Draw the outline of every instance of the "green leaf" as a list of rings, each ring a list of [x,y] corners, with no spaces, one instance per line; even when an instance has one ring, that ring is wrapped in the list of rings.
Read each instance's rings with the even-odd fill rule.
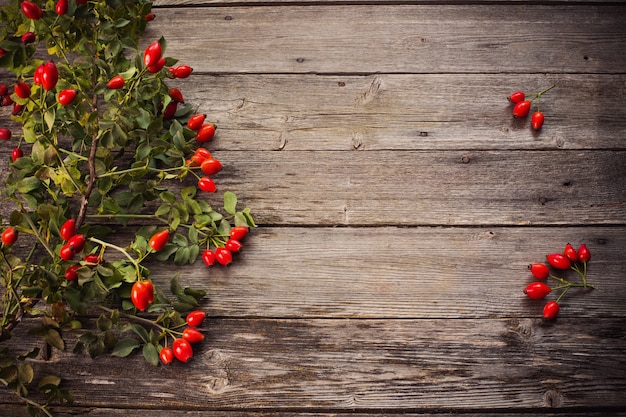
[[[126,338],[118,342],[114,348],[111,354],[117,357],[126,357],[131,354],[134,350],[140,346],[140,342],[133,338]]]
[[[61,382],[61,378],[56,375],[46,375],[40,379],[38,386],[39,390],[44,393],[48,393],[50,390],[58,388]]]
[[[227,190],[224,194],[224,210],[229,214],[234,215],[236,212],[237,198],[235,194]]]
[[[44,340],[51,346],[59,350],[63,350],[65,346],[64,342],[59,332],[55,329],[49,328],[43,336]]]
[[[38,178],[34,177],[26,177],[19,182],[17,187],[17,191],[23,194],[26,194],[32,191],[36,190],[41,186],[41,182]]]
[[[34,375],[34,371],[32,367],[29,363],[25,363],[21,365],[20,366],[18,372],[18,378],[21,383],[25,384],[29,384],[32,382]]]
[[[157,349],[155,345],[151,343],[146,343],[143,348],[143,355],[146,361],[150,364],[154,366],[158,366],[159,362],[159,355]]]

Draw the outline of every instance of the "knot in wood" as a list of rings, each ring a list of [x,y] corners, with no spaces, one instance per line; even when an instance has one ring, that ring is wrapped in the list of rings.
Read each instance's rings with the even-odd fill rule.
[[[554,390],[547,390],[544,394],[544,402],[547,407],[554,408],[561,407],[563,402],[563,398],[561,394],[558,392]]]

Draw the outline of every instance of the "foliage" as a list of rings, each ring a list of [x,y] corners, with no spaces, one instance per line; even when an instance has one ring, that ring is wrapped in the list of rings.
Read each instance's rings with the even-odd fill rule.
[[[135,282],[149,280],[151,272],[146,263],[161,261],[181,265],[194,263],[202,251],[225,246],[232,226],[255,226],[248,208],[237,211],[237,197],[232,192],[223,193],[223,211],[215,210],[206,198],[212,195],[198,190],[199,167],[188,159],[199,144],[195,132],[184,123],[191,115],[191,106],[177,102],[166,82],[178,76],[172,67],[178,63],[173,57],[160,56],[159,67],[146,65],[145,54],[138,44],[151,17],[151,3],[145,0],[48,0],[34,5],[42,10],[41,18],[28,18],[19,0],[13,0],[0,10],[0,66],[11,72],[17,83],[24,82],[31,90],[24,98],[17,88],[3,97],[3,105],[13,104],[12,120],[21,126],[21,132],[12,136],[21,155],[11,162],[4,195],[16,205],[8,219],[2,219],[3,228],[19,235],[20,246],[30,248],[22,253],[7,239],[0,254],[0,268],[4,288],[0,316],[0,343],[6,343],[23,317],[36,317],[41,323],[29,330],[29,335],[43,338],[52,348],[65,349],[64,333],[77,332],[75,352],[85,351],[93,357],[107,352],[122,358],[140,349],[148,363],[159,365],[159,350],[180,334],[184,313],[199,307],[206,291],[183,287],[176,275],[171,279],[169,293],[155,284],[153,301],[143,315],[129,297]],[[50,415],[46,404],[38,404],[30,400],[27,392],[37,379],[28,359],[39,354],[38,348],[17,353],[0,344],[0,381],[26,402],[31,413]],[[51,401],[63,403],[72,401],[57,375],[40,376],[37,388]],[[68,243],[60,234],[67,220],[75,220],[75,234],[85,235],[86,245],[68,260],[59,253]],[[114,232],[121,226],[136,228],[134,239],[125,247],[112,243]],[[169,230],[172,238],[157,252],[149,244],[151,236],[163,229]],[[94,331],[82,330],[84,317],[95,312],[99,315]],[[57,69],[58,81],[48,72],[42,83],[43,69],[51,61]],[[119,74],[124,86],[112,88],[108,81]],[[166,39],[157,40],[161,51],[166,51]],[[71,267],[77,278],[66,278]],[[60,98],[70,90],[76,97]]]

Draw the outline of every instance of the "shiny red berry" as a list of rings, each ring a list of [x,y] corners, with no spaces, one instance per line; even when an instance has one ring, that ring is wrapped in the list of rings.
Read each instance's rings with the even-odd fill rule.
[[[508,99],[510,102],[515,104],[520,102],[524,100],[525,98],[525,93],[521,91],[515,91],[517,92],[513,92],[508,98]]]
[[[544,298],[551,292],[551,288],[547,285],[542,282],[535,282],[528,284],[524,291],[525,294],[532,299],[536,300],[540,300]]]
[[[554,301],[550,301],[545,304],[543,311],[543,315],[544,319],[549,320],[554,320],[557,316],[559,312],[560,308],[559,304]]]
[[[571,267],[571,263],[570,259],[566,256],[560,253],[554,253],[546,256],[548,263],[553,267],[557,269],[568,269]]]
[[[513,114],[515,118],[523,118],[527,117],[530,111],[531,105],[531,101],[529,100],[525,100],[516,104],[513,109]]]
[[[577,262],[579,258],[578,253],[574,247],[569,243],[568,242],[565,246],[564,251],[564,255],[572,262]]]
[[[531,125],[534,130],[538,130],[541,129],[542,125],[544,124],[544,120],[545,118],[543,113],[538,111],[537,111],[532,114],[531,119]]]
[[[590,253],[589,249],[587,247],[585,243],[581,244],[578,250],[578,255],[579,261],[585,263],[589,261],[591,256]]]
[[[528,266],[529,269],[532,275],[538,279],[545,280],[549,275],[550,271],[548,266],[544,264],[540,263],[533,263]]]

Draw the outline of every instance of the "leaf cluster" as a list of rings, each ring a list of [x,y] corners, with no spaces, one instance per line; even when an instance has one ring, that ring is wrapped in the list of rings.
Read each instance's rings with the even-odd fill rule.
[[[0,344],[10,339],[14,328],[28,314],[42,321],[28,332],[54,348],[65,349],[64,332],[79,332],[74,352],[86,352],[93,357],[108,352],[123,358],[140,348],[147,362],[158,365],[158,352],[166,339],[178,336],[177,329],[184,322],[180,314],[199,307],[206,291],[182,286],[177,275],[171,279],[169,293],[155,284],[155,301],[142,317],[129,300],[132,283],[151,277],[150,265],[158,261],[181,265],[194,263],[203,249],[225,245],[231,226],[256,226],[248,208],[238,211],[236,194],[226,191],[218,205],[196,189],[197,169],[186,162],[197,146],[194,132],[185,125],[193,108],[181,105],[173,117],[165,118],[163,112],[170,102],[168,82],[173,76],[169,70],[178,60],[165,56],[165,69],[154,73],[143,65],[143,54],[138,48],[152,4],[145,0],[93,0],[81,5],[71,1],[67,13],[59,17],[54,11],[55,1],[48,0],[42,4],[43,18],[31,21],[20,11],[20,0],[11,0],[8,6],[0,8],[0,67],[11,72],[16,82],[25,82],[32,88],[29,98],[10,97],[22,109],[10,116],[22,129],[14,136],[25,155],[12,162],[3,192],[16,208],[1,224],[13,227],[20,233],[21,251],[3,244],[0,254],[0,271],[4,288],[0,316]],[[34,352],[16,355],[0,345],[0,380],[30,405],[27,386],[33,381],[32,370],[27,360]],[[70,219],[76,219],[76,232],[88,237],[79,259],[61,259],[60,250],[67,243],[60,235],[61,226]],[[39,65],[52,60],[58,69],[58,81],[54,90],[48,91],[33,81]],[[71,399],[54,376],[41,378],[38,389],[61,403]],[[149,247],[150,236],[163,227],[170,230],[172,238],[157,254]],[[115,242],[115,231],[134,229],[134,238],[125,246]],[[76,97],[70,105],[60,105],[56,93],[66,89],[76,90]],[[83,321],[95,311],[98,315],[95,332],[83,330]],[[122,89],[109,89],[106,82],[118,74],[126,81]],[[20,38],[26,31],[36,33],[37,43],[25,44]],[[65,273],[74,266],[78,279],[68,280]],[[85,255],[98,255],[98,264],[85,261]],[[166,52],[167,43],[163,37],[157,41]],[[35,411],[46,412],[43,405]]]

